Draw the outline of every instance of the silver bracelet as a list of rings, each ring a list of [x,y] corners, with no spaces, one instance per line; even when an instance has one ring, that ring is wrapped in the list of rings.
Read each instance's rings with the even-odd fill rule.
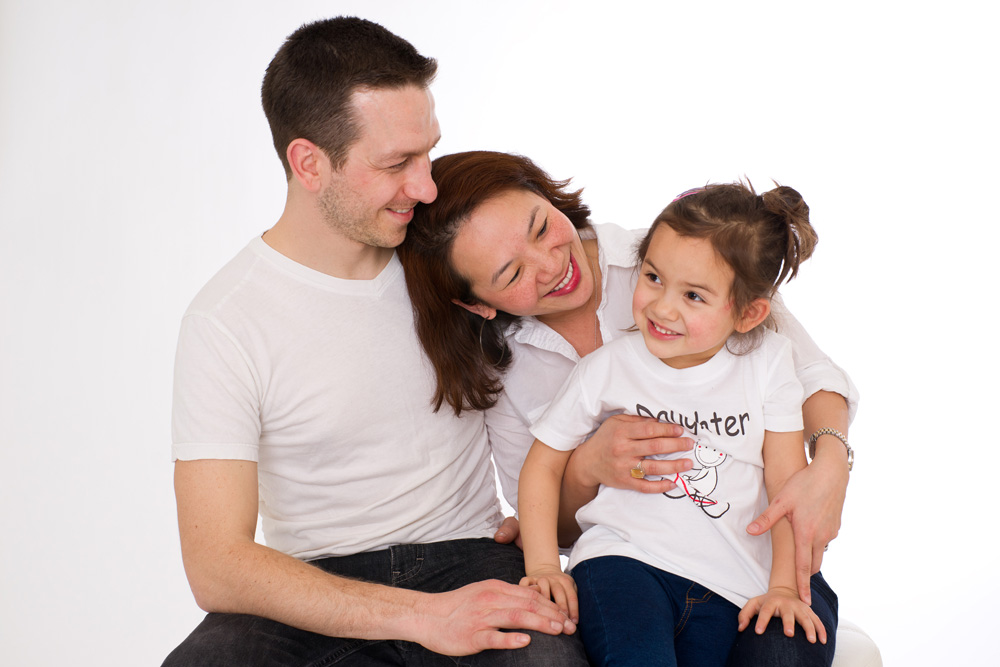
[[[847,452],[847,460],[849,473],[853,469],[854,457],[854,452],[844,435],[833,428],[825,427],[818,430],[810,436],[808,453],[810,461],[815,457],[816,442],[821,435],[831,435],[839,439],[845,447]]]

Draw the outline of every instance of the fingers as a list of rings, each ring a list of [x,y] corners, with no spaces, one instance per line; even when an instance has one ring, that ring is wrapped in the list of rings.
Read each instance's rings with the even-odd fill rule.
[[[753,598],[747,602],[741,610],[738,616],[738,630],[741,632],[747,628],[750,622],[760,609],[760,598]]]
[[[494,539],[497,543],[506,544],[513,542],[519,537],[519,524],[516,517],[511,516],[505,518],[495,534]]]
[[[575,633],[576,626],[550,597],[551,588],[544,578],[525,577],[521,581],[522,585],[509,587],[492,605],[495,611],[490,614],[489,625],[494,628],[534,630],[548,634]],[[536,579],[526,585],[526,580]]]
[[[812,552],[811,570],[810,573],[815,574],[821,570],[822,563],[827,545],[823,545],[823,548],[819,548],[814,544]]]
[[[814,644],[818,640],[825,645],[828,638],[825,628],[817,615],[801,601],[790,596],[791,590],[784,594],[776,594],[770,593],[751,599],[740,612],[738,619],[738,631],[746,630],[756,613],[756,622],[754,626],[754,632],[759,635],[764,633],[773,619],[779,622],[785,636],[794,637],[796,623],[800,626],[809,642]]]
[[[747,527],[747,532],[752,535],[761,535],[771,529],[776,522],[787,514],[788,508],[782,504],[780,500],[776,499]]]
[[[502,632],[494,630],[486,630],[479,633],[475,639],[476,645],[483,647],[479,650],[492,649],[498,650],[522,648],[530,643],[530,636],[524,633],[510,632]]]

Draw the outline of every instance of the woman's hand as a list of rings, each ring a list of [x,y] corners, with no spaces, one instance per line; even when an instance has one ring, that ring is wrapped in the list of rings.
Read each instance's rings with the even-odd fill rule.
[[[644,457],[692,450],[693,440],[681,436],[684,430],[678,425],[660,422],[650,418],[624,414],[609,417],[590,438],[573,451],[565,470],[561,490],[559,514],[559,543],[563,546],[570,546],[581,533],[575,518],[576,511],[595,497],[601,484],[614,488],[635,490],[645,493],[661,493],[671,490],[676,485],[671,480],[676,474],[690,469],[693,463],[687,458],[668,460],[649,459]],[[632,471],[640,462],[644,475],[655,479],[633,477]]]
[[[767,593],[749,600],[740,612],[738,618],[738,630],[742,631],[748,627],[751,620],[756,614],[758,619],[754,629],[757,634],[763,634],[772,617],[781,618],[785,636],[793,637],[796,622],[803,628],[810,643],[815,643],[818,639],[822,644],[826,644],[827,638],[826,630],[819,618],[808,605],[801,601],[793,589],[781,587],[772,587]]]
[[[519,520],[514,516],[509,516],[504,518],[503,522],[494,535],[495,542],[502,544],[506,544],[513,543],[523,550],[523,546],[520,531]]]
[[[679,426],[644,417],[623,414],[610,417],[599,428],[592,437],[577,448],[570,459],[569,468],[577,467],[576,479],[586,486],[596,490],[599,485],[651,493],[662,493],[675,487],[670,478],[693,467],[690,459],[658,460],[645,457],[692,450],[693,440],[682,436],[684,430]],[[662,477],[663,479],[636,478],[631,472],[640,462],[646,477]]]
[[[797,472],[791,476],[764,512],[748,526],[747,531],[753,535],[760,535],[769,530],[781,517],[787,517],[791,524],[794,537],[796,580],[799,591],[809,590],[809,577],[820,570],[825,548],[838,534],[841,523],[841,516],[846,495],[848,476],[846,463],[835,458],[822,459],[818,456],[808,467]]]
[[[535,589],[544,597],[553,601],[574,624],[579,622],[578,602],[576,585],[572,577],[564,572],[559,568],[554,566],[535,569],[531,574],[521,578],[520,585]]]

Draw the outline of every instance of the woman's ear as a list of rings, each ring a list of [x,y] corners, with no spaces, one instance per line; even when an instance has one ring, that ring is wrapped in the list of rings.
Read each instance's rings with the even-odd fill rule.
[[[452,299],[452,303],[461,307],[472,313],[480,316],[487,320],[490,320],[495,318],[497,312],[495,308],[492,308],[480,303],[473,304],[469,304],[456,299]]]
[[[747,333],[764,321],[770,313],[770,300],[763,298],[758,298],[751,302],[740,319],[736,322],[735,329],[740,333]]]

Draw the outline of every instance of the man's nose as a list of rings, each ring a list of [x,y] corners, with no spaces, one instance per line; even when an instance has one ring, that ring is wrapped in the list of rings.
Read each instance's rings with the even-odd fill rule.
[[[437,195],[437,188],[431,177],[431,162],[429,156],[414,160],[410,175],[404,187],[404,194],[408,197],[426,204],[433,202]]]

